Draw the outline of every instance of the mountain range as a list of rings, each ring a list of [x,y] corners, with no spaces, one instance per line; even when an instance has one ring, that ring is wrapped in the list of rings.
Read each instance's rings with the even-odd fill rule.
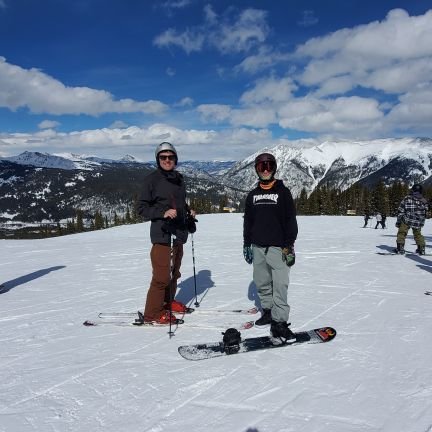
[[[240,208],[247,192],[256,184],[257,179],[254,167],[254,160],[257,154],[267,151],[275,155],[278,165],[277,175],[290,189],[295,198],[304,189],[308,194],[323,184],[343,190],[357,183],[367,186],[372,186],[381,180],[388,185],[398,180],[408,183],[421,182],[428,185],[432,184],[432,140],[428,138],[400,138],[365,141],[329,141],[298,146],[280,145],[273,148],[264,148],[241,161],[186,161],[179,164],[178,168],[185,176],[188,193],[191,198],[207,198],[216,208],[222,200],[228,200],[230,206]],[[91,215],[98,209],[110,219],[114,213],[123,214],[133,205],[134,197],[138,196],[144,177],[155,168],[155,163],[139,161],[129,154],[118,160],[73,154],[53,154],[34,152],[25,152],[19,155],[0,159],[0,221],[28,222],[58,221],[73,217],[78,208]]]

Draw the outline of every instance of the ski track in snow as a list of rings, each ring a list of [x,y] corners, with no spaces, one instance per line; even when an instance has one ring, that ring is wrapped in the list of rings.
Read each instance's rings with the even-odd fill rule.
[[[162,432],[174,430],[260,432],[395,432],[432,432],[432,372],[429,364],[432,348],[430,300],[424,295],[431,283],[432,259],[413,256],[403,260],[376,255],[375,251],[385,251],[394,246],[396,230],[362,230],[362,217],[299,217],[299,237],[296,243],[297,261],[290,274],[289,298],[292,327],[299,330],[331,324],[339,335],[326,345],[302,345],[196,362],[186,361],[177,354],[177,346],[221,340],[221,331],[211,328],[212,324],[244,322],[246,316],[193,314],[184,319],[205,324],[209,329],[179,326],[170,340],[166,328],[147,329],[104,326],[92,328],[81,326],[85,319],[95,319],[100,311],[126,311],[142,309],[151,275],[148,224],[119,227],[102,231],[42,240],[3,241],[0,256],[1,280],[6,290],[0,292],[0,432],[70,431],[115,432],[132,430]],[[198,297],[204,308],[248,308],[260,305],[252,279],[252,267],[244,263],[242,255],[242,214],[200,215],[198,229],[194,236]],[[193,306],[195,300],[191,249],[187,244],[177,298]],[[270,329],[253,328],[242,333],[243,337],[266,335]],[[424,231],[429,248],[431,222],[427,221]]]

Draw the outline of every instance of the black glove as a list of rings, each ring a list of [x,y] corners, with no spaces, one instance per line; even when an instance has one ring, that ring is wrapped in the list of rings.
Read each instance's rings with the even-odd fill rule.
[[[294,245],[292,245],[282,249],[282,258],[285,263],[288,267],[292,267],[295,263],[295,256]]]
[[[243,253],[245,261],[249,264],[252,264],[253,260],[253,251],[251,245],[244,245],[243,248]]]
[[[192,234],[196,232],[196,223],[199,221],[195,218],[188,212],[186,216],[186,225],[188,232]]]

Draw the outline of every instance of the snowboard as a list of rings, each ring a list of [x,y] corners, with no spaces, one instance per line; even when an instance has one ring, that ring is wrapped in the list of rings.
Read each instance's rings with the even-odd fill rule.
[[[331,327],[323,327],[305,331],[295,332],[296,337],[296,341],[289,344],[277,345],[273,345],[269,336],[256,337],[243,339],[234,349],[224,346],[223,342],[206,343],[193,345],[181,346],[178,349],[179,354],[185,359],[195,361],[230,355],[256,351],[260,350],[281,348],[304,343],[324,343],[333,340],[336,336],[336,330]]]
[[[416,256],[420,257],[427,256],[431,256],[432,254],[428,253],[421,255],[418,254],[414,252],[405,252],[405,254],[400,254],[393,252],[377,252],[375,253],[379,255],[390,256],[398,255],[403,256]]]

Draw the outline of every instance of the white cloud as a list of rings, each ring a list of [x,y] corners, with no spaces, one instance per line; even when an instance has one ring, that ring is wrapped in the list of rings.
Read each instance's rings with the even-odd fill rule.
[[[160,114],[167,110],[167,105],[153,99],[143,102],[127,99],[115,100],[109,92],[101,90],[97,90],[86,87],[68,87],[59,81],[37,69],[24,69],[18,66],[7,63],[5,57],[0,57],[0,107],[4,107],[14,111],[25,106],[33,113],[45,113],[57,115],[68,114],[85,114],[95,116],[105,113],[112,112],[125,113],[140,112],[148,114]]]
[[[179,32],[174,29],[170,28],[161,34],[157,36],[154,40],[154,44],[158,47],[163,47],[176,46],[181,48],[189,54],[195,51],[201,51],[203,47],[205,39],[204,35],[200,33],[200,30],[188,29],[182,32]]]
[[[197,107],[197,111],[202,117],[205,121],[218,122],[222,122],[227,120],[230,116],[232,110],[230,106],[226,105],[214,104],[202,104]]]
[[[266,39],[269,33],[269,27],[267,23],[267,13],[261,10],[249,8],[242,11],[238,14],[233,14],[233,9],[231,8],[222,16],[218,16],[210,5],[206,5],[204,9],[204,23],[186,29],[182,31],[172,28],[166,30],[162,33],[154,38],[153,43],[160,48],[165,47],[176,46],[182,49],[187,53],[198,52],[204,49],[204,47],[212,47],[224,54],[233,53],[246,52],[252,48],[263,43]]]
[[[41,129],[52,129],[58,127],[60,124],[60,122],[51,120],[44,120],[38,124],[38,128]]]
[[[300,58],[311,58],[304,71],[298,78],[302,84],[309,86],[325,86],[329,79],[336,80],[342,76],[351,79],[353,86],[357,85],[394,93],[405,92],[414,83],[432,80],[430,65],[432,58],[432,10],[420,16],[409,16],[404,10],[396,9],[389,12],[385,20],[374,22],[351,29],[343,29],[326,36],[312,39],[297,48],[296,55]]]
[[[303,27],[309,27],[315,25],[319,22],[319,20],[315,15],[314,11],[312,10],[304,10],[302,13],[302,19],[298,21],[298,24]]]
[[[419,134],[425,131],[430,135],[430,127],[432,123],[432,84],[419,86],[399,98],[399,103],[392,108],[388,115],[388,121],[391,126],[397,129],[417,130]]]
[[[279,123],[281,127],[317,133],[333,133],[336,135],[349,133],[353,136],[369,136],[373,133],[382,128],[383,113],[380,110],[377,101],[373,99],[368,99],[354,96],[352,97],[341,97],[334,99],[321,99],[310,97],[300,98],[286,104],[278,111],[279,119]]]
[[[265,129],[258,130],[242,128],[236,129],[225,129],[221,131],[188,129],[182,130],[166,124],[156,123],[147,128],[130,127],[125,129],[107,129],[87,130],[68,133],[59,133],[52,130],[43,131],[32,134],[17,133],[13,134],[0,134],[0,154],[12,156],[24,151],[47,151],[51,153],[61,152],[84,153],[88,154],[97,153],[101,154],[105,157],[120,157],[126,152],[144,160],[153,160],[155,146],[166,139],[174,144],[182,160],[190,159],[207,160],[215,157],[225,159],[231,159],[235,157],[245,156],[267,145],[276,145],[279,141],[274,142],[270,132]]]
[[[258,53],[250,55],[243,59],[234,69],[237,72],[242,72],[251,74],[259,72],[274,66],[279,63],[290,60],[290,55],[288,54],[279,52],[268,46],[263,45],[258,48]]]
[[[166,74],[171,77],[174,76],[175,76],[176,72],[175,69],[168,67],[166,70]]]
[[[193,106],[194,102],[195,101],[191,98],[189,97],[185,97],[180,100],[180,101],[175,104],[175,106],[180,107],[189,107]]]
[[[122,129],[127,128],[129,125],[123,121],[119,120],[115,120],[109,127],[111,129],[117,129],[115,128]]]
[[[256,80],[254,88],[243,93],[239,101],[244,104],[257,104],[265,102],[281,102],[289,100],[293,98],[293,93],[297,88],[297,86],[290,77],[285,77],[280,79],[273,77]]]
[[[246,52],[256,45],[259,45],[265,41],[269,32],[269,28],[266,20],[268,15],[265,11],[254,9],[246,9],[240,13],[239,17],[235,17],[235,19],[223,19],[219,26],[214,29],[214,31],[209,33],[209,39],[214,46],[223,53],[240,52]]]

